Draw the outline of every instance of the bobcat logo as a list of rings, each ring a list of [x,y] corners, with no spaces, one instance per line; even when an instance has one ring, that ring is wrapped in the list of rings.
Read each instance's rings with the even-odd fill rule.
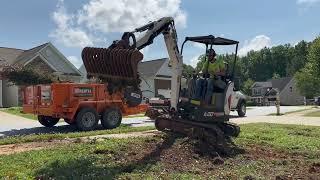
[[[135,93],[131,93],[131,96],[137,98],[141,98],[141,96],[139,94]]]
[[[206,117],[211,117],[215,116],[215,113],[213,112],[205,112],[204,115]]]

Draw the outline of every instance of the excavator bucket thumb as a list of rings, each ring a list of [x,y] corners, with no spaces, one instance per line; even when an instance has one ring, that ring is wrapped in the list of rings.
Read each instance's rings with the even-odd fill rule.
[[[123,82],[139,83],[139,78],[137,70],[138,63],[143,59],[143,54],[139,50],[135,49],[106,48],[101,48],[85,47],[82,52],[82,59],[87,72],[88,77],[94,77],[106,82]]]

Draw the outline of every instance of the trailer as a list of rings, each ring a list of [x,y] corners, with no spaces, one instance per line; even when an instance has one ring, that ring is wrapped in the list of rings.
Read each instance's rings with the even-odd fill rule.
[[[108,84],[92,84],[70,83],[53,83],[46,85],[37,85],[25,87],[23,91],[23,111],[26,113],[31,113],[37,115],[39,122],[46,127],[51,127],[57,124],[60,119],[64,119],[65,122],[69,124],[75,124],[80,130],[87,131],[96,129],[97,126],[100,120],[102,125],[106,129],[110,129],[118,127],[121,123],[122,117],[135,114],[144,113],[147,108],[147,104],[131,105],[128,102],[124,91],[120,90],[111,93],[108,90]],[[131,93],[131,95],[139,99],[140,94]]]

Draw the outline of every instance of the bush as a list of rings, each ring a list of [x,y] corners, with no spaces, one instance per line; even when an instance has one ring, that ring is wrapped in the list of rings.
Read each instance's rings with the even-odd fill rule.
[[[52,83],[53,81],[54,76],[52,74],[48,73],[42,73],[34,71],[32,68],[19,65],[18,65],[1,64],[0,66],[1,72],[0,70],[0,75],[1,79],[5,79],[12,83],[14,85],[30,85],[45,84]]]

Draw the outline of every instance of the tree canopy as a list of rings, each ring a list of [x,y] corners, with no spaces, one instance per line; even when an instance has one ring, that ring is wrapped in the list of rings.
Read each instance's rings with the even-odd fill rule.
[[[297,85],[300,90],[300,92],[306,96],[306,97],[311,98],[315,96],[320,96],[320,37],[319,37],[313,41],[309,49],[309,51],[307,57],[307,62],[305,66],[295,74],[295,77],[297,81]]]

